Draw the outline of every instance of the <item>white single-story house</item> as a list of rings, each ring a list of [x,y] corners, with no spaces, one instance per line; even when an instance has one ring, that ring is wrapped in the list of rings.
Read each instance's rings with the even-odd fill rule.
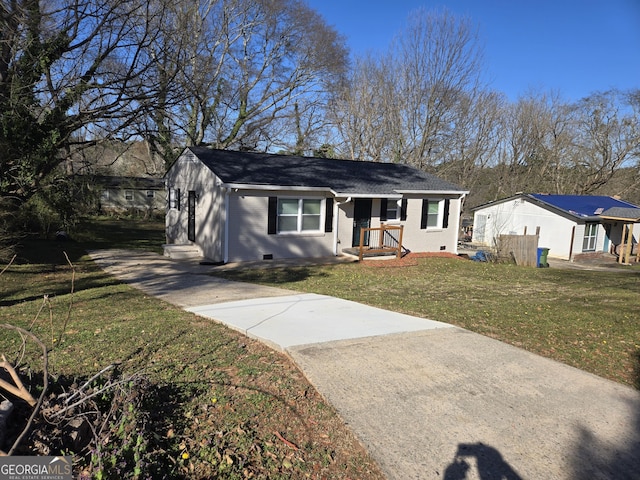
[[[166,253],[180,246],[193,246],[203,258],[219,263],[289,258],[341,256],[345,249],[359,245],[361,227],[377,227],[382,224],[403,226],[402,246],[411,252],[457,252],[459,222],[462,200],[468,192],[448,182],[407,165],[210,149],[206,147],[187,147],[164,175],[168,191],[168,204],[166,214]]]
[[[573,260],[583,255],[598,253],[617,253],[616,249],[623,241],[623,231],[628,218],[633,218],[633,214],[640,219],[640,207],[610,196],[533,194],[519,194],[508,198],[479,206],[474,208],[474,221],[472,242],[483,245],[494,246],[499,235],[518,235],[539,233],[539,247],[549,248],[548,256]],[[621,213],[627,216],[620,217]]]

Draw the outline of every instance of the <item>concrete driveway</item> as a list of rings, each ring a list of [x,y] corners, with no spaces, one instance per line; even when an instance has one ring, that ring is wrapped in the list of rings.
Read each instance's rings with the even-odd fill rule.
[[[192,263],[172,261],[154,254],[111,250],[91,253],[100,266],[133,286],[204,317],[219,321],[288,353],[311,382],[336,409],[381,466],[389,479],[461,479],[640,479],[640,392],[477,334],[439,322],[394,313],[338,299],[228,281],[210,276],[213,268]]]

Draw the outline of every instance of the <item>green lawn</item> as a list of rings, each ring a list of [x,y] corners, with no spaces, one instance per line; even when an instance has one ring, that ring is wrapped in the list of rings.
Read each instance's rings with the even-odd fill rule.
[[[49,375],[53,386],[44,406],[54,407],[61,392],[70,392],[105,367],[115,363],[117,374],[137,379],[93,400],[92,405],[108,412],[113,404],[120,407],[103,416],[103,430],[92,453],[76,451],[76,469],[99,478],[323,478],[383,478],[380,472],[330,406],[326,404],[287,357],[218,324],[207,321],[125,286],[96,267],[85,252],[93,248],[141,248],[159,251],[164,240],[162,224],[102,219],[86,223],[68,242],[25,240],[14,263],[0,277],[0,322],[30,329],[49,347]],[[527,268],[446,258],[423,258],[408,266],[369,262],[323,266],[225,272],[226,278],[275,285],[301,291],[331,295],[458,325],[640,389],[640,266],[605,272]],[[41,384],[42,360],[39,350],[6,328],[0,336],[0,353],[17,366],[36,395]],[[64,440],[67,417],[62,423],[37,421],[32,434],[17,453],[41,455],[43,442],[55,452],[74,450]],[[29,410],[18,404],[18,418],[28,416]],[[109,380],[106,375],[90,386],[95,389]]]
[[[400,312],[450,323],[483,334],[613,380],[640,388],[640,266],[626,267],[609,272],[566,269],[535,269],[505,264],[481,263],[452,258],[420,258],[414,266],[385,266],[383,261],[319,267],[233,271],[224,274],[225,278],[280,286],[290,289],[334,296]]]
[[[379,469],[336,414],[287,357],[233,331],[145,295],[117,281],[95,266],[85,253],[90,248],[150,248],[157,251],[164,240],[162,224],[103,220],[88,222],[68,243],[35,239],[23,241],[15,262],[0,276],[0,322],[32,330],[48,347],[50,391],[43,406],[51,413],[63,403],[62,392],[72,392],[105,367],[114,363],[117,367],[92,383],[85,393],[95,392],[109,380],[114,370],[121,378],[133,375],[132,379],[62,417],[37,418],[33,432],[16,454],[57,454],[62,450],[75,453],[75,472],[98,478],[218,478],[232,479],[383,478]],[[36,346],[3,327],[0,336],[0,352],[18,367],[28,386],[38,395],[42,384],[42,356]],[[94,432],[93,452],[75,450],[65,434],[74,418],[90,418]],[[25,418],[32,411],[18,401],[15,419]],[[100,418],[92,413],[93,406],[103,412]]]

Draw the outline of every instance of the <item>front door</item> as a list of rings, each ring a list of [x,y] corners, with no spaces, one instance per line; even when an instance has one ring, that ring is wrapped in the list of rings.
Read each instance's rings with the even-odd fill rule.
[[[196,191],[188,191],[188,240],[194,242],[195,242],[195,220],[196,216],[195,212],[196,206]]]
[[[369,228],[371,224],[372,199],[362,199],[358,198],[354,200],[354,212],[353,235],[352,247],[358,247],[360,244],[360,238],[361,228]],[[365,235],[363,245],[369,245],[369,232],[365,232]]]

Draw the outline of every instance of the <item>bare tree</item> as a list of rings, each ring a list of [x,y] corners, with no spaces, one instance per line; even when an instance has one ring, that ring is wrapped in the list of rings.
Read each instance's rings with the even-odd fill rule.
[[[531,191],[555,193],[565,193],[569,186],[568,174],[572,159],[576,157],[575,138],[577,125],[573,114],[573,106],[563,101],[560,96],[552,92],[531,92],[514,103],[506,106],[504,111],[501,143],[495,169],[498,175],[493,194],[493,198],[505,197],[519,191]]]
[[[67,161],[75,148],[96,143],[106,138],[129,135],[137,117],[146,109],[152,108],[158,85],[152,69],[154,60],[147,55],[148,47],[154,43],[157,32],[151,27],[162,12],[151,10],[147,4],[125,0],[14,0],[0,4],[0,108],[2,112],[0,134],[0,196],[24,202],[51,182],[59,166]],[[73,173],[70,163],[65,175]]]
[[[474,96],[479,88],[481,52],[476,31],[468,19],[456,17],[446,11],[433,13],[419,10],[411,15],[408,28],[399,38],[393,51],[394,69],[397,73],[395,101],[400,109],[403,128],[403,156],[407,162],[421,168],[432,166],[442,162],[451,132],[451,126],[459,106]]]
[[[582,100],[577,106],[577,111],[580,135],[577,140],[578,155],[572,168],[575,177],[581,179],[576,185],[576,193],[588,194],[608,183],[620,168],[625,167],[637,166],[640,158],[640,118],[633,102],[634,94],[624,95],[616,90],[602,93],[596,93]]]
[[[499,146],[503,124],[501,116],[504,110],[504,98],[498,93],[486,91],[482,91],[473,96],[462,97],[452,115],[452,127],[447,147],[444,152],[443,160],[436,171],[444,178],[469,190],[474,190],[480,180],[480,175],[482,170],[493,165]]]
[[[178,106],[165,109],[160,120],[174,124],[176,138],[182,138],[189,145],[210,144],[219,148],[233,147],[255,149],[275,145],[293,145],[301,143],[295,132],[306,132],[317,124],[318,110],[325,101],[327,86],[342,75],[346,67],[346,49],[341,38],[317,13],[298,0],[231,0],[227,1],[205,0],[196,3],[179,0],[173,6],[174,24],[180,26],[175,36],[184,40],[173,47],[173,55],[184,60],[170,60],[174,64],[183,64],[175,80],[182,98]]]
[[[342,140],[341,149],[346,157],[353,159],[383,162],[394,159],[394,141],[397,137],[392,119],[397,117],[399,111],[393,104],[394,99],[393,82],[394,78],[389,64],[384,60],[369,55],[357,59],[348,77],[334,97],[332,103],[331,115]]]
[[[473,115],[475,109],[486,103],[488,97],[480,89],[480,67],[481,51],[475,30],[467,19],[460,19],[447,12],[430,13],[424,10],[418,10],[410,15],[408,27],[398,37],[386,55],[377,58],[372,56],[357,61],[350,79],[338,96],[334,108],[334,117],[345,144],[345,148],[353,158],[381,161],[405,162],[423,169],[430,169],[452,160],[450,148],[456,137],[455,128],[470,124],[465,115]],[[483,134],[477,140],[489,138]],[[474,150],[479,153],[487,147]]]

